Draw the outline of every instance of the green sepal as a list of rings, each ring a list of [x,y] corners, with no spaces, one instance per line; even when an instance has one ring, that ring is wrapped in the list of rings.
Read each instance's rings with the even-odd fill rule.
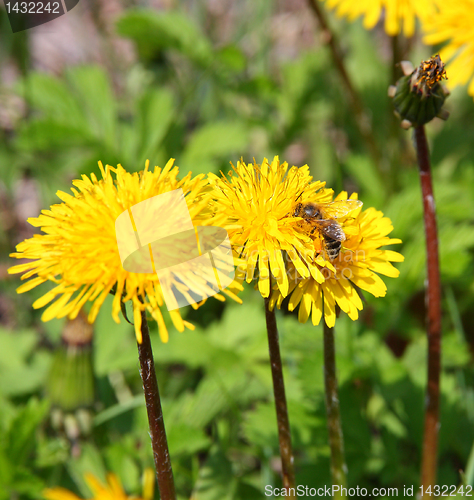
[[[133,324],[128,318],[126,308],[126,304],[122,301],[120,302],[121,310],[122,314],[125,319],[129,324],[133,325]]]
[[[434,84],[428,93],[423,93],[418,89],[411,86],[412,75],[408,75],[399,79],[396,85],[396,91],[393,100],[394,107],[401,120],[408,120],[414,126],[418,126],[426,124],[439,114],[448,94],[445,91],[440,83]]]

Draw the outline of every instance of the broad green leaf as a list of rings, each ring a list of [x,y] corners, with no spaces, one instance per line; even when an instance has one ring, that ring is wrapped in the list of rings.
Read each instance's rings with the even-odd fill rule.
[[[157,363],[184,363],[191,368],[195,368],[199,367],[208,366],[215,355],[216,349],[205,335],[198,331],[187,331],[171,335],[168,343],[160,345],[156,347],[154,356]]]
[[[176,112],[173,94],[169,91],[165,89],[157,89],[146,92],[137,102],[136,121],[136,125],[134,128],[134,135],[136,140],[135,153],[135,161],[140,165],[144,164],[145,160],[149,159],[152,163],[150,167],[156,164],[157,156],[159,149],[162,145],[164,139],[175,116]]]
[[[19,370],[24,364],[26,359],[33,351],[38,341],[38,335],[33,331],[17,331],[15,332],[0,328],[0,370]]]
[[[151,58],[156,52],[171,48],[179,50],[184,55],[205,66],[209,65],[212,61],[212,49],[208,39],[202,35],[199,29],[191,19],[177,11],[163,11],[159,12],[149,9],[131,9],[117,21],[117,29],[120,35],[133,39],[142,57]]]
[[[71,69],[66,73],[66,77],[69,83],[71,94],[75,96],[82,109],[87,121],[88,128],[96,138],[112,149],[117,146],[116,126],[117,120],[116,102],[107,73],[100,66],[78,66]]]
[[[352,155],[347,158],[345,165],[350,173],[368,196],[370,196],[375,206],[380,206],[385,199],[386,189],[380,175],[375,166],[368,157],[359,155]]]
[[[141,493],[141,472],[136,459],[136,442],[132,435],[128,434],[119,441],[113,443],[105,449],[107,466],[107,470],[117,475],[120,479],[125,491],[130,492],[134,491]]]
[[[111,315],[111,309],[112,297],[107,297],[101,309],[95,324],[94,333],[94,366],[97,377],[103,376],[115,370],[134,369],[138,369],[138,354],[134,329],[131,325],[127,323],[123,317],[120,317],[120,324],[115,323]]]
[[[27,498],[32,499],[37,499],[44,487],[44,481],[30,470],[23,466],[15,465],[15,475],[11,483],[3,484],[3,486],[0,480],[0,499],[8,500],[16,497],[19,495],[26,495]]]
[[[80,456],[68,461],[67,466],[68,471],[79,489],[84,498],[89,498],[92,492],[90,490],[84,478],[85,473],[91,473],[100,481],[105,484],[107,471],[101,451],[101,450],[91,443],[84,443],[81,448],[81,452]]]
[[[43,73],[36,72],[31,74],[22,86],[22,93],[35,109],[39,110],[48,118],[53,118],[58,122],[79,129],[87,129],[87,122],[81,104],[74,95],[65,81]]]
[[[48,371],[50,362],[50,354],[43,350],[34,351],[38,341],[38,336],[33,332],[9,332],[5,330],[0,330],[0,377],[2,382],[0,385],[0,392],[6,395],[17,395],[30,393],[39,388],[44,381]]]
[[[32,121],[26,124],[21,130],[17,140],[17,145],[25,150],[40,151],[46,151],[57,148],[66,148],[76,146],[86,146],[95,144],[95,139],[91,134],[87,127],[79,127],[58,121],[56,118],[50,117],[51,118],[40,119]]]
[[[198,479],[194,488],[194,495],[197,500],[233,500],[237,485],[237,480],[232,469],[232,465],[220,449],[215,447],[209,456],[204,466],[200,469]]]
[[[211,445],[210,437],[206,436],[203,429],[188,425],[182,422],[179,423],[172,423],[171,425],[167,425],[167,435],[169,448],[173,457],[176,457],[180,455],[186,455],[191,456],[207,448]]]
[[[236,72],[239,71],[243,71],[246,65],[247,61],[245,56],[238,46],[234,45],[227,45],[219,50],[216,55],[220,62],[228,68]]]
[[[209,171],[206,164],[214,158],[234,158],[236,155],[238,160],[241,154],[245,151],[249,140],[249,131],[247,127],[243,122],[233,121],[221,121],[207,124],[196,130],[192,135],[179,162],[179,164],[190,170],[195,174]]]
[[[276,415],[274,405],[271,403],[258,403],[254,409],[246,413],[242,427],[244,435],[248,441],[254,445],[264,448],[269,446],[275,449],[278,449],[278,435]]]

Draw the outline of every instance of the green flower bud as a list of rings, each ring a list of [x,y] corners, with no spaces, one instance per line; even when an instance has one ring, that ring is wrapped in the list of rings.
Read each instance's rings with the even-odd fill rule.
[[[393,98],[393,102],[395,109],[395,114],[402,120],[401,127],[406,128],[413,126],[421,126],[430,121],[436,116],[443,119],[448,118],[448,113],[442,109],[445,100],[449,93],[440,83],[443,78],[447,79],[445,68],[438,54],[426,61],[422,61],[419,67],[414,70],[412,65],[405,61],[401,63],[405,76],[399,79],[396,85],[389,88],[389,96]]]
[[[73,412],[79,408],[87,408],[92,406],[94,402],[94,378],[92,356],[92,342],[93,330],[82,311],[75,319],[67,322],[62,333],[62,343],[55,351],[46,386],[46,391],[53,405],[66,412]]]

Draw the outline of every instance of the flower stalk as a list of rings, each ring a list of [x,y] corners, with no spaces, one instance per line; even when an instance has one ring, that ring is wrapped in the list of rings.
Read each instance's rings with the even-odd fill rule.
[[[291,494],[290,487],[295,491],[296,485],[294,469],[294,460],[291,441],[291,437],[288,413],[283,376],[278,334],[275,314],[275,310],[270,310],[270,302],[269,298],[265,298],[265,312],[268,340],[270,360],[276,411],[280,452],[282,463],[282,468],[283,486],[287,491],[290,498],[296,498]]]
[[[331,474],[332,484],[340,486],[340,491],[336,494],[334,498],[343,499],[347,497],[343,494],[343,488],[346,488],[347,482],[346,478],[347,468],[345,461],[343,436],[342,429],[340,411],[336,370],[335,351],[334,328],[328,327],[325,321],[323,322],[324,328],[323,340],[324,346],[324,372],[325,398],[330,449],[331,453]]]
[[[441,328],[441,289],[439,263],[438,242],[435,207],[432,182],[429,152],[424,126],[420,125],[414,129],[414,133],[422,192],[427,256],[427,287],[426,294],[427,310],[428,367],[424,430],[422,453],[421,484],[425,487],[436,484],[439,417],[440,387]]]
[[[145,311],[141,311],[141,325],[142,343],[137,342],[140,366],[140,374],[142,378],[151,438],[152,446],[160,496],[161,500],[176,500],[175,488],[166,434],[158,386],[154,364],[153,354]]]

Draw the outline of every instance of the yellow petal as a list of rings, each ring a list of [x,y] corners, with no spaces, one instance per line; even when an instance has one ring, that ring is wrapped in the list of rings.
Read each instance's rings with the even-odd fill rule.
[[[42,495],[48,500],[81,500],[80,498],[71,492],[63,488],[59,487],[50,488],[43,490]]]
[[[24,293],[47,281],[46,279],[41,277],[37,277],[37,278],[32,279],[17,288],[17,293]]]
[[[331,328],[335,326],[336,315],[335,310],[335,303],[334,296],[330,289],[325,285],[323,294],[324,308],[324,318],[327,326]]]

